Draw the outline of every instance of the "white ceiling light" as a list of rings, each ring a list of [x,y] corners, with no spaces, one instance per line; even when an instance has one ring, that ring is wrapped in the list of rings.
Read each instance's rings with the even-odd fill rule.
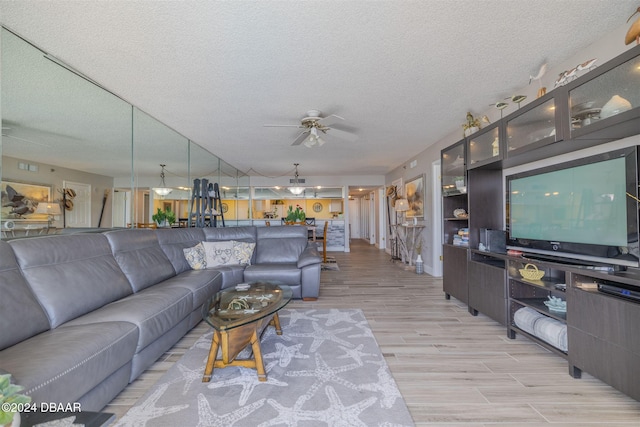
[[[300,164],[296,163],[294,164],[295,170],[295,172],[293,182],[294,186],[288,188],[288,189],[291,193],[295,195],[299,195],[303,193],[305,189],[305,188],[300,186],[299,183],[299,176],[297,167]]]
[[[167,187],[165,183],[165,175],[164,171],[166,165],[162,164],[161,165],[161,175],[160,173],[161,180],[160,187],[154,187],[153,190],[157,195],[161,196],[165,196],[172,192],[172,189]]]

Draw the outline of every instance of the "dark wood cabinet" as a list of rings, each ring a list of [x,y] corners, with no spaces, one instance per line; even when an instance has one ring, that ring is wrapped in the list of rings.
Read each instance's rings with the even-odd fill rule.
[[[568,336],[570,348],[568,355],[570,369],[577,371],[585,371],[620,390],[635,399],[640,400],[640,340],[638,336],[638,325],[640,325],[640,301],[633,301],[605,294],[596,290],[585,290],[581,288],[585,283],[598,285],[604,283],[616,285],[615,281],[601,279],[579,274],[572,274],[568,292],[570,300],[567,313],[568,319]]]
[[[543,259],[516,257],[507,254],[483,252],[479,247],[483,229],[504,230],[505,206],[503,169],[548,159],[640,134],[640,73],[640,45],[533,101],[488,127],[442,151],[443,235],[443,288],[447,298],[454,297],[465,303],[472,314],[483,313],[505,326],[510,339],[520,333],[567,360],[570,374],[577,378],[585,371],[640,401],[640,302],[598,291],[598,284],[617,284],[640,293],[640,269],[624,272],[602,272],[595,269]],[[526,279],[520,272],[529,262],[543,271],[545,276],[539,280]],[[467,246],[454,246],[454,237],[463,229],[468,235]],[[524,320],[525,316],[540,321],[546,329],[529,328]],[[556,299],[567,308],[564,312],[552,303]],[[463,209],[467,215],[453,215]]]
[[[471,251],[471,259],[468,266],[469,309],[472,314],[482,313],[493,319],[503,325],[507,326],[507,296],[505,284],[506,272],[504,260],[485,255],[476,251]]]
[[[452,296],[466,304],[468,301],[467,269],[468,248],[459,247],[447,244],[443,245],[443,288],[447,300]]]

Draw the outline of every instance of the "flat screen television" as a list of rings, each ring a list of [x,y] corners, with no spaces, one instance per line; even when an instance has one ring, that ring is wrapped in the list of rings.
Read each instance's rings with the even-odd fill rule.
[[[574,261],[578,264],[597,265],[614,265],[640,267],[640,256],[638,242],[638,147],[631,147],[512,175],[506,177],[507,199],[507,248],[548,257]]]

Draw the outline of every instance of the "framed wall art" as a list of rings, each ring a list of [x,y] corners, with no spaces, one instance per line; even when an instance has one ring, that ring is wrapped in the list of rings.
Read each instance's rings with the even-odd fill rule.
[[[404,196],[408,200],[409,210],[404,214],[408,218],[424,218],[424,197],[425,192],[424,183],[424,175],[420,175],[405,182]]]
[[[9,181],[2,181],[0,188],[2,201],[0,214],[3,220],[11,219],[14,220],[39,220],[46,219],[46,215],[35,213],[37,207],[39,202],[47,202],[51,200],[51,187],[44,185],[28,184]]]

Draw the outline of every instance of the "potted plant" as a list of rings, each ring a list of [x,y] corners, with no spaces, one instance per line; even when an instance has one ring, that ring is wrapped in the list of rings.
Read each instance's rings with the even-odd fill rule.
[[[2,406],[0,409],[0,426],[17,427],[20,425],[20,415],[18,411],[14,411],[12,410],[31,403],[31,397],[18,393],[24,389],[24,387],[11,384],[11,374],[4,374],[0,376],[0,405]]]
[[[156,214],[152,215],[152,220],[156,222],[159,227],[168,227],[176,221],[176,216],[174,212],[168,207],[165,211],[158,207]]]
[[[296,205],[295,211],[291,205],[290,204],[285,219],[285,224],[304,224],[306,218],[306,214],[300,206],[301,205]]]

